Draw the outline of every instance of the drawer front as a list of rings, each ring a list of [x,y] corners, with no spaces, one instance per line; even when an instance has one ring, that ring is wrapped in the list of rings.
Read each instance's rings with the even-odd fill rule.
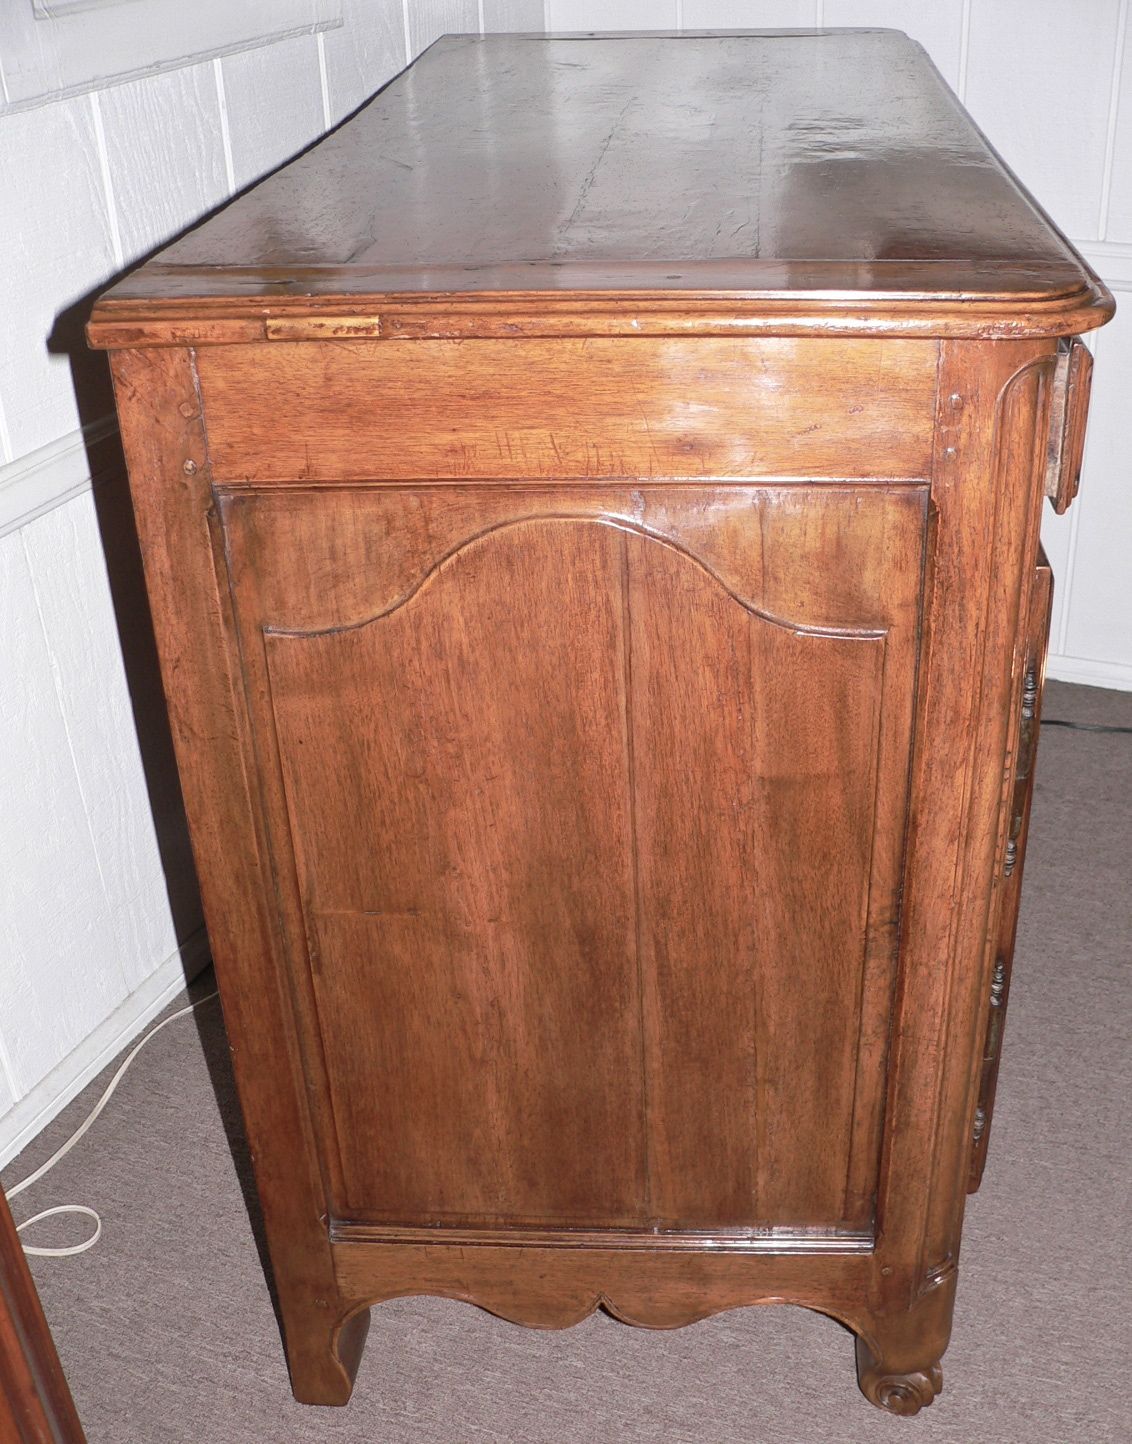
[[[981,1182],[986,1163],[1009,995],[1040,725],[1042,693],[1053,597],[1053,574],[1044,553],[1041,549],[1031,591],[1025,642],[1025,658],[1017,744],[1017,760],[1004,867],[1006,878],[1001,900],[991,987],[990,1010],[981,1066],[980,1087],[967,1191],[976,1192]]]
[[[272,853],[336,1217],[393,1226],[741,1230],[868,1239],[873,1228],[894,995],[928,488],[804,485],[543,486],[338,486],[222,490],[219,503]]]
[[[938,349],[935,341],[774,339],[595,339],[531,342],[487,340],[289,343],[203,348],[196,355],[214,477],[220,481],[282,484],[365,479],[697,478],[760,476],[859,478],[926,478],[930,473]]]

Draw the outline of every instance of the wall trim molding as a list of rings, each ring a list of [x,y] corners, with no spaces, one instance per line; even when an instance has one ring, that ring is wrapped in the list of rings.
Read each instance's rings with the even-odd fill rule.
[[[110,475],[118,455],[116,417],[108,416],[55,440],[22,457],[0,467],[0,538],[103,481]]]
[[[1132,691],[1132,663],[1102,661],[1059,654],[1050,654],[1047,661],[1047,675],[1050,679],[1069,683],[1127,691]]]
[[[206,62],[211,59],[343,26],[342,0],[272,0],[271,7],[256,6],[249,0],[198,0],[191,6],[180,0],[148,0],[145,5],[114,0],[83,0],[64,5],[33,7],[29,0],[6,0],[0,7],[0,115],[34,108],[93,91]],[[272,9],[272,18],[264,25],[263,8]]]
[[[210,962],[207,934],[201,926],[171,955],[84,1040],[0,1118],[0,1169],[5,1167],[156,1017]]]

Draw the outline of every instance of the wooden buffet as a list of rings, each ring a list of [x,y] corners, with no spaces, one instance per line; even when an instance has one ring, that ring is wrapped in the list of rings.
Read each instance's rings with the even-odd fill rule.
[[[122,282],[97,304],[89,334],[111,355],[134,502],[215,962],[264,1213],[295,1395],[312,1403],[348,1400],[373,1303],[413,1292],[464,1298],[524,1325],[565,1327],[601,1306],[629,1323],[668,1328],[738,1305],[784,1300],[825,1311],[855,1331],[863,1392],[892,1413],[912,1413],[935,1397],[950,1329],[965,1193],[982,1172],[1012,948],[1051,587],[1037,539],[1043,497],[1064,508],[1076,490],[1090,363],[1077,334],[1108,319],[1112,298],[994,156],[917,46],[891,30],[671,36],[445,38],[336,133]]]

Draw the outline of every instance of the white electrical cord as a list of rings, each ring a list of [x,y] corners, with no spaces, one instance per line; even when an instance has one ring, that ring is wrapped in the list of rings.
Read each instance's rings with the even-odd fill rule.
[[[161,1030],[219,995],[214,991],[197,1001],[175,1012],[153,1028],[135,1045],[119,1067],[96,1105],[80,1126],[39,1168],[6,1191],[8,1201],[19,1195],[49,1172],[83,1137],[100,1115],[126,1072],[142,1048]],[[94,1219],[95,1232],[83,1242],[69,1247],[42,1247],[22,1244],[25,1255],[39,1257],[63,1257],[81,1254],[93,1247],[101,1236],[102,1224],[100,1217],[94,1210],[83,1205],[71,1204],[51,1207],[17,1225],[17,1234],[48,1217],[63,1214],[77,1214]]]

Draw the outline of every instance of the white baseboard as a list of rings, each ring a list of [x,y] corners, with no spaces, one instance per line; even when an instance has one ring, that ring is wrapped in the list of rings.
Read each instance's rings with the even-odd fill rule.
[[[209,962],[208,939],[202,926],[189,937],[133,994],[123,1001],[108,1018],[0,1119],[0,1169],[6,1166],[76,1096],[174,999]]]
[[[1132,691],[1132,664],[1108,662],[1051,654],[1047,662],[1047,675],[1050,679],[1084,685],[1128,691]]]

